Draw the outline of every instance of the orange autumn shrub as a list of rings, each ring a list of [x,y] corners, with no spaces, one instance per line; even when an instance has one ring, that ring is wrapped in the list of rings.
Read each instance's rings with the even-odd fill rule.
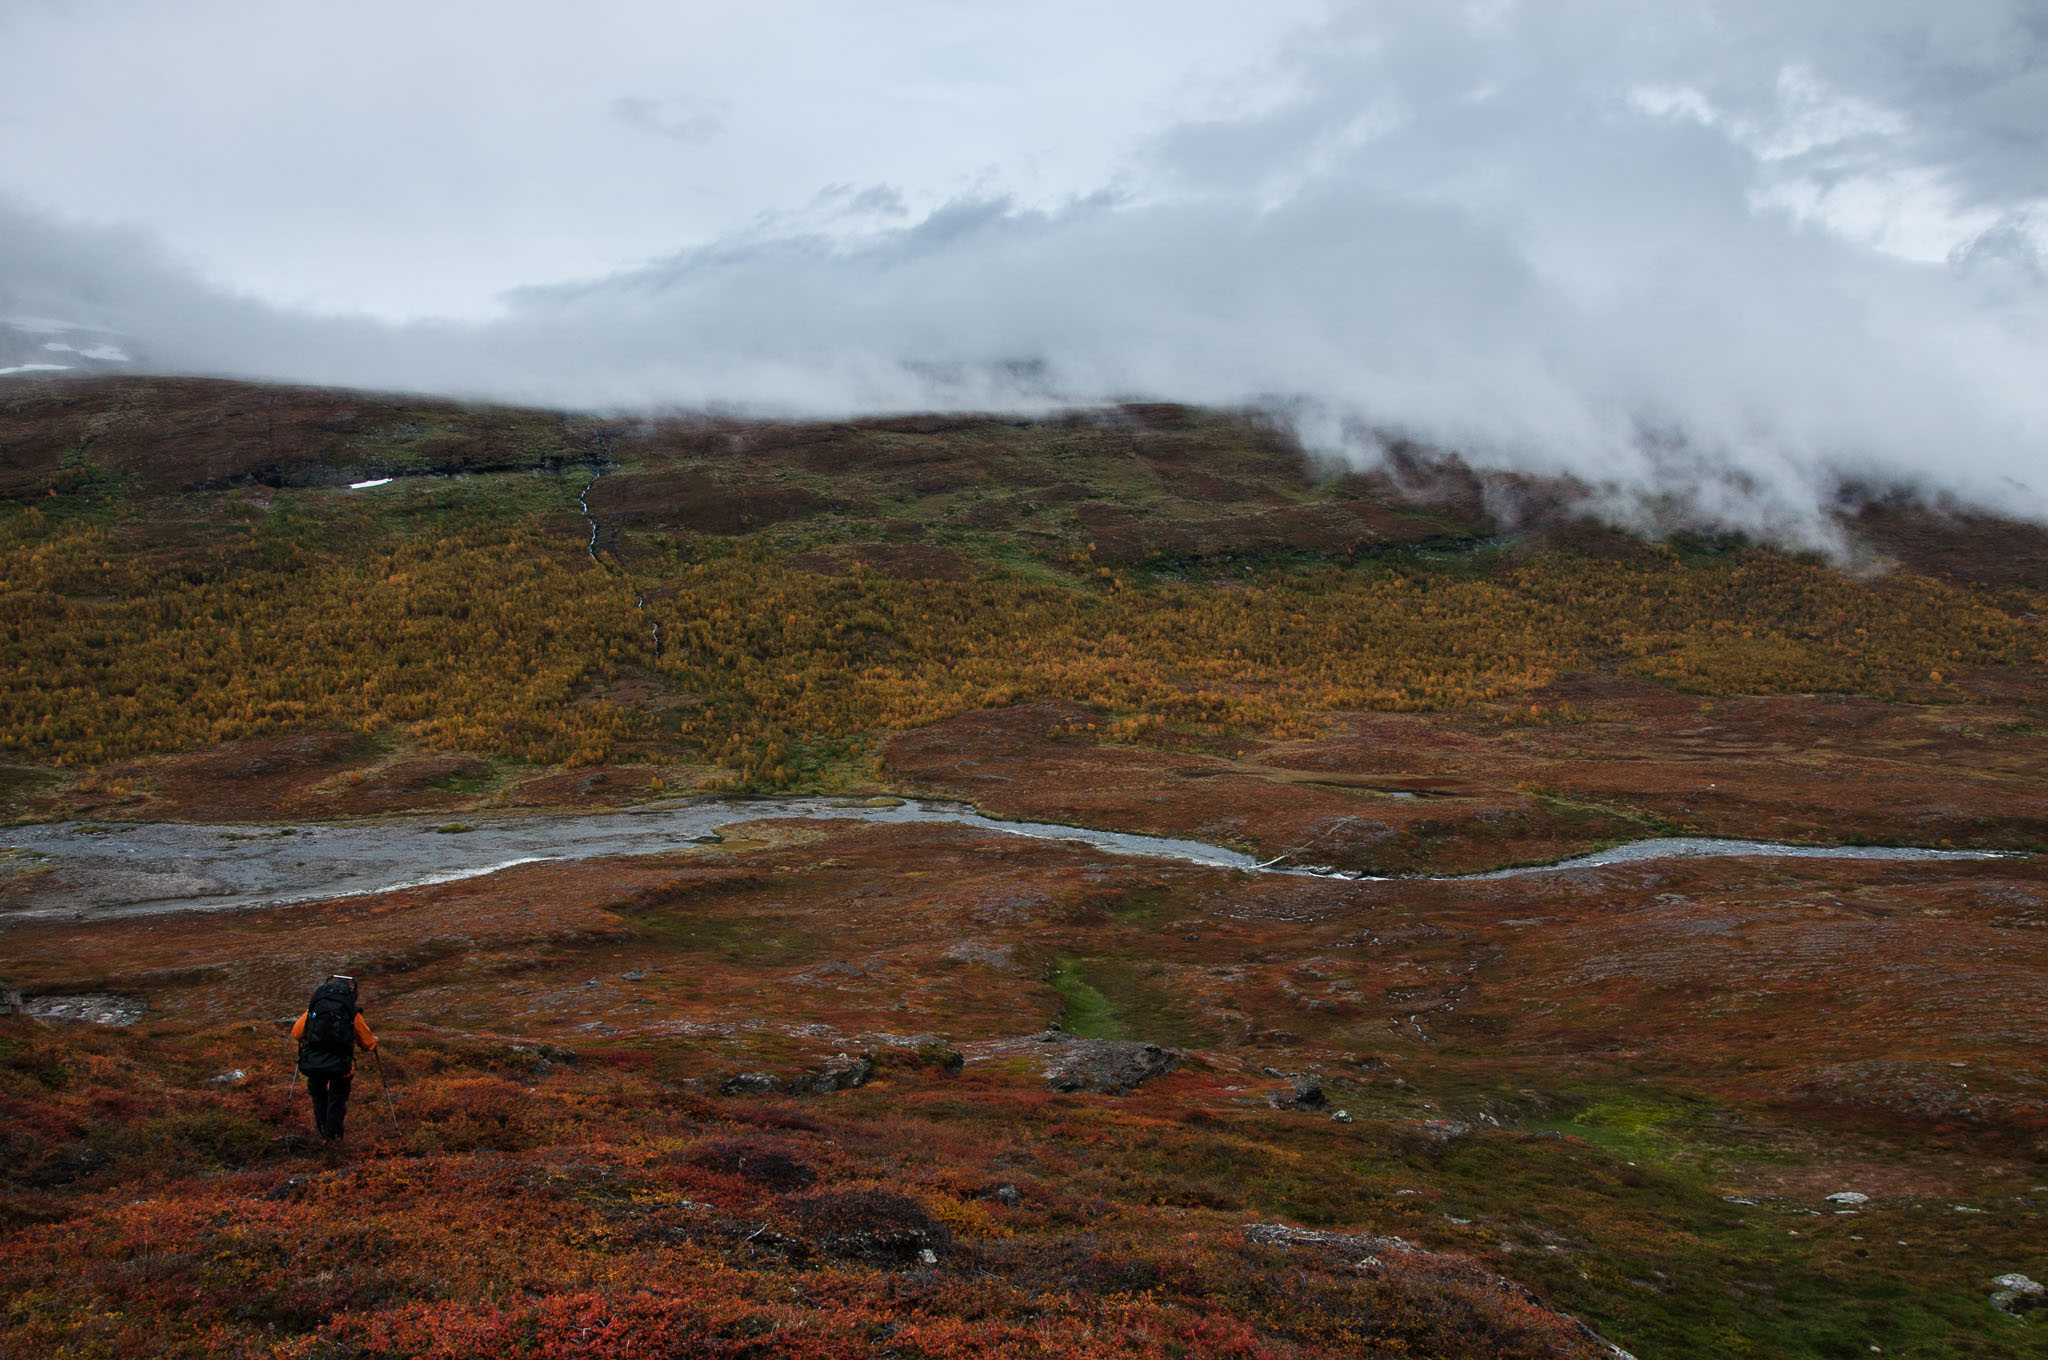
[[[1513,700],[1567,671],[1614,665],[1681,687],[1716,694],[1827,691],[1939,698],[1959,668],[2039,666],[2048,656],[2036,608],[1910,574],[1860,580],[1819,562],[1748,549],[1696,565],[1656,547],[1622,560],[1550,550],[1482,573],[1417,563],[1386,569],[1327,564],[1221,583],[1115,575],[1060,584],[993,567],[977,580],[906,579],[862,569],[822,576],[762,542],[713,543],[636,559],[626,581],[531,521],[330,548],[252,539],[196,571],[182,557],[123,554],[104,527],[44,524],[31,512],[0,527],[0,748],[18,758],[78,767],[313,726],[391,733],[426,746],[577,766],[662,750],[714,763],[754,786],[789,786],[826,761],[860,755],[888,734],[978,708],[1056,697],[1126,716],[1103,727],[1110,740],[1136,740],[1164,725],[1289,737],[1313,734],[1331,711],[1458,708]],[[649,710],[595,693],[631,670],[673,698]]]

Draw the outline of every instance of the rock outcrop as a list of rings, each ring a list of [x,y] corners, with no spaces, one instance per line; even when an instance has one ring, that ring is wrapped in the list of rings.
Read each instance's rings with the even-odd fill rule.
[[[766,1072],[742,1072],[727,1078],[719,1085],[720,1095],[773,1094],[825,1094],[855,1088],[867,1083],[876,1068],[871,1054],[855,1055],[840,1053],[814,1070],[787,1076]]]
[[[1046,1082],[1052,1089],[1064,1092],[1086,1092],[1125,1095],[1147,1081],[1179,1068],[1184,1055],[1152,1043],[1080,1038],[1055,1033],[1048,1036],[1050,1049],[1045,1064]]]
[[[1990,1303],[1993,1308],[2013,1316],[2020,1316],[2027,1312],[2048,1307],[2048,1287],[2020,1273],[2007,1273],[1994,1278],[1995,1291],[1990,1295]]]
[[[44,1020],[70,1021],[112,1026],[127,1026],[139,1022],[149,1011],[146,1003],[137,998],[104,993],[89,993],[72,995],[43,995],[28,998],[21,1008],[28,1014]]]

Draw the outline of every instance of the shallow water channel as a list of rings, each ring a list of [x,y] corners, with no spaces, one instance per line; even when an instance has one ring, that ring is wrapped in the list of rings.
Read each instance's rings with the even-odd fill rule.
[[[274,905],[428,885],[484,875],[519,864],[660,853],[716,840],[720,827],[767,818],[956,824],[1008,835],[1082,843],[1113,855],[1147,857],[1259,873],[1382,881],[1280,858],[1268,861],[1202,842],[1043,823],[996,820],[958,803],[909,800],[850,801],[819,798],[672,801],[611,813],[503,815],[456,823],[413,817],[346,822],[229,826],[180,823],[53,823],[0,829],[0,873],[32,875],[3,919],[113,915]],[[1739,856],[1890,860],[1974,860],[2000,858],[1998,852],[1864,846],[1822,847],[1704,838],[1647,839],[1547,865],[1517,867],[1454,877],[1494,879],[1662,859]]]

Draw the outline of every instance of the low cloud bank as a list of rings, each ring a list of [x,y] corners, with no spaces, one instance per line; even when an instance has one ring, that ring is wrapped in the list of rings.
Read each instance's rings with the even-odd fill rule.
[[[1723,5],[1652,16],[1617,0],[1558,6],[1379,4],[1348,10],[1297,45],[1275,83],[1291,92],[1256,112],[1173,129],[1113,189],[1053,211],[1021,210],[1000,197],[959,201],[904,228],[754,232],[585,284],[522,290],[490,323],[394,325],[293,312],[226,295],[137,236],[89,230],[0,206],[0,315],[52,317],[120,333],[149,367],[591,407],[680,407],[818,415],[935,408],[1037,408],[1136,398],[1267,407],[1286,413],[1313,449],[1369,461],[1389,437],[1420,439],[1486,465],[1578,477],[1599,511],[1625,523],[1696,522],[1824,543],[1822,508],[1845,481],[1897,486],[2048,520],[2048,25],[2035,6],[2007,3]]]

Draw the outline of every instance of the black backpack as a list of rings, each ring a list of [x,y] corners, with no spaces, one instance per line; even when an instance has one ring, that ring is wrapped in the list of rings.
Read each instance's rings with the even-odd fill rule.
[[[356,993],[352,985],[337,979],[331,979],[316,988],[309,1003],[306,1023],[300,1044],[298,1066],[301,1073],[339,1075],[353,1069],[354,1023],[357,1014]]]

